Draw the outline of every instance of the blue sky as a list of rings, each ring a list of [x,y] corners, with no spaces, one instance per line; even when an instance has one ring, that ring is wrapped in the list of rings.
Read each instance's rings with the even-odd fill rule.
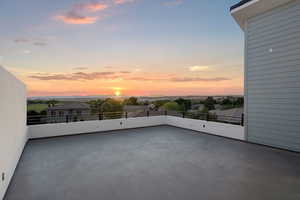
[[[9,69],[27,83],[30,95],[75,95],[108,94],[117,88],[129,95],[157,95],[166,93],[170,95],[191,94],[241,94],[243,90],[243,33],[230,15],[229,8],[239,1],[235,0],[214,1],[208,0],[107,0],[100,1],[72,0],[53,0],[49,1],[33,0],[20,1],[14,0],[1,0],[0,5],[0,23],[2,27],[0,31],[0,64]],[[114,72],[113,77],[102,77],[103,72]],[[52,89],[63,83],[68,87],[62,89]],[[86,78],[73,75],[78,72],[83,73]],[[199,70],[189,70],[196,66]],[[129,73],[118,74],[123,70]],[[95,84],[102,87],[93,88]]]

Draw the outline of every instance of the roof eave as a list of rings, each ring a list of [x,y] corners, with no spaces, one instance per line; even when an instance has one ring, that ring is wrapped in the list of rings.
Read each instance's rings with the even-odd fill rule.
[[[231,11],[239,7],[240,7],[249,2],[253,0],[243,0],[238,3],[232,6],[231,5],[230,11]]]
[[[283,5],[295,0],[253,0],[243,4],[242,5],[231,10],[231,14],[243,30],[245,30],[246,21],[250,18],[258,15],[265,12],[275,8],[282,5]]]

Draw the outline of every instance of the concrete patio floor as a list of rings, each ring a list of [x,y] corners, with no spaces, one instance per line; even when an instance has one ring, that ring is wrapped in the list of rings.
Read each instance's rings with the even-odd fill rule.
[[[125,200],[275,200],[300,200],[300,154],[290,152],[237,141],[183,129],[167,126],[154,127],[90,134],[34,140],[30,140],[26,146],[4,200]]]

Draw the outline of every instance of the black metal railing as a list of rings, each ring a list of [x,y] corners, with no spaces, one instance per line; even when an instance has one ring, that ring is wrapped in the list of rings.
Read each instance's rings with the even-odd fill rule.
[[[142,117],[161,116],[165,115],[166,116],[172,116],[185,118],[192,119],[210,121],[224,123],[239,125],[244,126],[244,115],[238,116],[229,116],[204,113],[179,112],[177,111],[156,111],[124,112],[103,112],[97,113],[75,114],[70,114],[62,115],[58,113],[58,115],[27,115],[27,124],[30,125],[46,124],[55,123],[65,123],[85,121],[106,120],[112,119],[131,118]]]

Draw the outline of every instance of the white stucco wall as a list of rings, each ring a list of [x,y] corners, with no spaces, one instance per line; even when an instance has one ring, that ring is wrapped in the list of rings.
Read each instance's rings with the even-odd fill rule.
[[[237,125],[236,125],[214,122],[199,120],[182,118],[178,117],[168,116],[166,123],[170,125],[182,128],[189,129],[197,131],[211,134],[240,140],[245,140],[244,129],[244,127]]]
[[[97,132],[125,129],[144,127],[154,126],[161,125],[165,124],[165,120],[166,116],[154,116],[152,117],[143,117],[123,119],[119,119],[95,121],[88,121],[78,122],[66,123],[48,124],[29,126],[29,132],[30,138],[38,138],[58,136],[77,134]]]
[[[12,176],[16,167],[25,144],[27,140],[26,111],[26,88],[24,84],[15,78],[15,77],[0,66],[0,199],[2,199],[8,186]],[[2,181],[2,173],[5,173],[5,177],[4,181]]]
[[[143,117],[123,119],[110,120],[94,121],[89,121],[69,123],[49,124],[29,126],[29,130],[30,138],[38,138],[58,136],[96,132],[125,129],[144,127],[162,125],[169,125],[193,130],[236,139],[243,140],[245,139],[244,132],[244,127],[236,125],[227,124],[190,119],[186,119],[178,117],[166,116],[155,116],[151,117]]]

